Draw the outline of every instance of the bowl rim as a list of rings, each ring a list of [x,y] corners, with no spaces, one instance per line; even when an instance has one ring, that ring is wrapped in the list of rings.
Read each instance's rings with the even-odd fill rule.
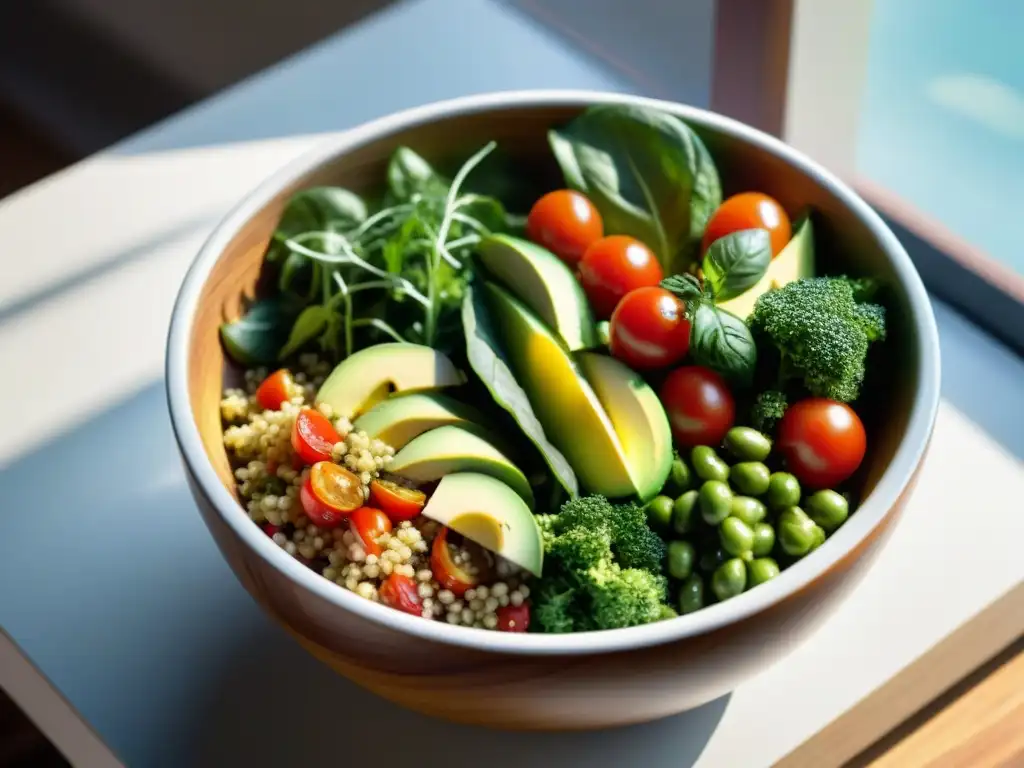
[[[844,182],[802,153],[778,139],[745,124],[707,110],[670,101],[612,92],[580,90],[517,90],[486,93],[433,102],[374,119],[326,139],[266,178],[222,219],[199,250],[182,283],[171,316],[166,353],[166,389],[172,425],[184,464],[224,524],[254,553],[295,587],[309,592],[340,611],[348,611],[373,624],[444,645],[511,655],[577,655],[628,651],[682,640],[737,623],[768,609],[810,585],[847,556],[887,518],[922,461],[937,416],[940,387],[940,366],[938,332],[931,304],[920,277],[902,245],[878,214]],[[511,634],[424,620],[368,600],[332,583],[288,555],[256,526],[219,479],[205,453],[197,424],[193,420],[188,385],[189,345],[198,300],[212,267],[237,232],[284,188],[324,164],[353,149],[386,136],[446,118],[508,108],[583,108],[597,103],[636,105],[664,109],[690,122],[727,133],[786,162],[832,192],[876,236],[906,292],[912,323],[917,335],[918,383],[907,427],[894,456],[877,483],[848,521],[811,556],[800,560],[757,589],[688,615],[636,627],[563,634]]]

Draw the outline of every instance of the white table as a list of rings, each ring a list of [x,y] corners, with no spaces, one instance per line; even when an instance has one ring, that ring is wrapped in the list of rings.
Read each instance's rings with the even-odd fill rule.
[[[8,406],[0,450],[0,683],[77,765],[302,765],[358,759],[421,760],[428,738],[448,766],[515,765],[564,760],[593,765],[760,766],[782,758],[1024,580],[1020,543],[1024,538],[1024,413],[1020,409],[1024,364],[947,307],[937,305],[942,340],[945,403],[918,490],[876,566],[831,622],[787,660],[724,698],[676,718],[623,730],[587,734],[511,735],[440,723],[404,711],[359,690],[311,658],[258,610],[225,566],[191,503],[169,426],[162,385],[164,340],[171,306],[180,279],[213,223],[255,183],[329,132],[412,103],[486,89],[551,86],[630,90],[630,86],[588,62],[500,5],[484,0],[468,3],[470,22],[489,35],[463,36],[443,50],[429,43],[430,31],[446,24],[442,0],[419,0],[399,7],[223,95],[0,203],[0,356],[4,372],[0,392]],[[382,45],[402,48],[417,66],[394,71],[377,66]],[[1021,627],[1003,619],[993,634]]]

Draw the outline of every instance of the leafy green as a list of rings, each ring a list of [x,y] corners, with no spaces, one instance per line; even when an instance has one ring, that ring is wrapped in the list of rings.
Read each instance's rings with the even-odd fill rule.
[[[716,371],[726,378],[742,385],[747,385],[752,381],[757,362],[757,349],[750,331],[742,319],[708,301],[700,301],[693,314],[689,354],[694,362]]]
[[[586,110],[563,129],[549,132],[549,142],[568,186],[586,194],[601,213],[607,232],[633,235],[647,244],[656,252],[666,273],[684,272],[696,259],[699,243],[708,220],[721,201],[721,185],[714,163],[702,141],[683,120],[664,111],[631,105],[597,105]]]
[[[305,344],[318,336],[329,324],[331,317],[331,311],[329,307],[317,304],[306,307],[296,319],[291,329],[287,342],[278,354],[278,358],[282,360],[287,358],[302,348]]]
[[[772,253],[770,235],[767,229],[748,229],[733,232],[714,241],[705,254],[702,267],[705,281],[709,284],[717,302],[725,301],[737,297],[758,283],[771,263]]]
[[[414,151],[407,147],[399,147],[393,154],[389,162],[387,173],[388,189],[395,202],[410,202],[417,196],[432,199],[442,198],[448,193],[449,184],[427,161]]]
[[[277,295],[254,302],[238,320],[221,325],[220,332],[226,350],[232,358],[245,365],[268,365],[276,361],[280,349],[287,341],[291,327],[303,307],[293,298],[285,295]]]
[[[702,299],[703,291],[700,282],[696,277],[687,273],[670,276],[662,280],[659,286],[672,293],[685,302]]]

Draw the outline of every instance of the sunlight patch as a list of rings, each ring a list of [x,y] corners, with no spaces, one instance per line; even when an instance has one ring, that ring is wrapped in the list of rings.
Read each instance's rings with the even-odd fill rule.
[[[1001,135],[1024,141],[1024,94],[1003,82],[983,75],[966,74],[940,76],[930,81],[926,88],[926,94],[931,101],[976,122]]]

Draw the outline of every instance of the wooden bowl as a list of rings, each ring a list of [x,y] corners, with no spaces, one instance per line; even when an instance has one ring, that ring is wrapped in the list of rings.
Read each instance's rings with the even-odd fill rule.
[[[225,558],[250,594],[312,653],[356,683],[402,705],[440,717],[498,727],[530,729],[587,729],[652,720],[701,705],[736,687],[812,635],[868,569],[911,490],[932,432],[939,397],[939,356],[937,330],[928,297],[907,254],[879,217],[846,185],[807,158],[773,138],[724,117],[677,104],[602,93],[540,91],[482,95],[434,104],[393,115],[341,134],[271,177],[228,215],[204,245],[181,288],[170,328],[167,373],[169,407],[194,499]],[[398,145],[408,145],[430,158],[463,157],[493,138],[527,172],[556,187],[559,178],[546,143],[546,130],[566,122],[592,103],[641,103],[677,113],[701,135],[718,164],[726,195],[753,187],[775,196],[791,212],[810,205],[818,212],[815,235],[819,259],[834,268],[877,274],[889,285],[890,330],[885,401],[866,419],[870,449],[863,473],[862,502],[847,522],[817,550],[759,588],[690,615],[636,628],[564,635],[510,634],[453,626],[412,617],[356,596],[301,565],[266,537],[239,506],[222,440],[219,403],[226,368],[217,325],[238,315],[241,296],[251,293],[268,240],[288,197],[301,188],[331,182],[362,192],[380,186],[387,158]]]

